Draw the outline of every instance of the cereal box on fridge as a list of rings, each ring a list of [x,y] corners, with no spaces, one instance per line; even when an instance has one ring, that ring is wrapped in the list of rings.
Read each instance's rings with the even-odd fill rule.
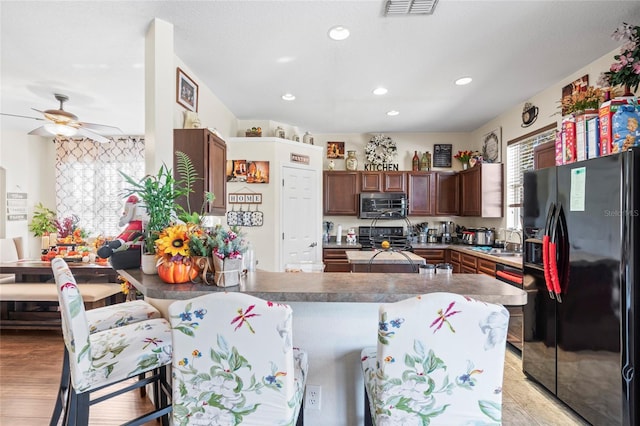
[[[563,153],[563,164],[569,164],[575,162],[577,154],[576,147],[576,127],[575,118],[572,116],[568,116],[563,119],[562,125]]]
[[[600,150],[599,127],[599,116],[595,116],[587,120],[586,122],[587,150],[587,156],[589,159],[594,158],[600,156]]]
[[[625,151],[632,147],[640,144],[640,131],[639,127],[640,115],[636,109],[636,105],[620,105],[612,118],[613,139],[612,148],[612,153],[615,153]]]
[[[600,143],[600,155],[602,156],[611,154],[613,147],[613,136],[612,119],[613,115],[617,110],[620,105],[627,104],[627,99],[614,99],[603,103],[602,103],[599,109]]]
[[[564,161],[563,151],[564,153],[563,144],[562,131],[556,131],[555,146],[555,164],[558,165],[562,165],[564,164],[563,159]]]

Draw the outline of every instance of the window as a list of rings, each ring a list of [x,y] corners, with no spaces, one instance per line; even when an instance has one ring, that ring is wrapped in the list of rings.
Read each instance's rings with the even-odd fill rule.
[[[523,200],[523,175],[525,171],[534,169],[534,148],[539,145],[556,139],[555,123],[535,132],[521,137],[512,141],[508,142],[507,153],[507,228],[513,228],[522,229],[521,214],[521,207]]]
[[[89,139],[56,139],[56,206],[58,220],[74,215],[79,218],[79,226],[94,236],[100,235],[113,237],[118,235],[122,229],[118,224],[123,212],[125,183],[119,171],[131,176],[135,181],[144,177],[144,137],[125,137],[116,139],[109,143],[97,143]]]

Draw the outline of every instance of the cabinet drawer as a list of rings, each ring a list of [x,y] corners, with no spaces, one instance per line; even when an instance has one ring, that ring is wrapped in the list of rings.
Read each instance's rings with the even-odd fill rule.
[[[346,253],[347,249],[323,249],[323,259],[327,260],[342,259],[346,261],[347,259]],[[349,250],[352,251],[358,251],[356,250]]]
[[[461,273],[472,274],[476,274],[476,268],[474,267],[470,267],[463,264],[461,267]]]
[[[482,273],[490,276],[495,278],[495,273],[496,263],[485,259],[479,258],[477,260],[477,269],[478,273]]]
[[[457,251],[453,250],[450,250],[450,258],[452,262],[455,262],[460,263],[461,261],[461,253]]]
[[[414,249],[414,254],[422,257],[429,263],[435,264],[440,263],[444,263],[445,261],[446,251],[443,249]]]
[[[452,261],[451,264],[453,268],[453,273],[460,273],[461,271],[461,266],[459,262],[456,262]]]
[[[466,254],[462,254],[461,257],[461,262],[464,268],[464,266],[466,266],[474,269],[473,273],[476,273],[477,263],[477,258],[474,256]]]

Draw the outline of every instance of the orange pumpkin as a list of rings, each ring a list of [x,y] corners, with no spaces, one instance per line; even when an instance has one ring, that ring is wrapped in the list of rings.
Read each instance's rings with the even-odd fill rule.
[[[158,275],[165,283],[176,284],[189,282],[197,277],[200,271],[193,263],[187,263],[167,261],[161,261],[157,267]]]

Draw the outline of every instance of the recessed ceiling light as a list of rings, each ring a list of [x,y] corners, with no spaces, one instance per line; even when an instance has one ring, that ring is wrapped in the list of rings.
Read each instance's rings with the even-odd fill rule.
[[[290,93],[285,93],[287,94],[282,95],[282,99],[288,101],[296,100],[294,95]]]
[[[399,115],[399,111],[393,110],[389,111],[387,113],[388,116],[395,116]]]
[[[276,62],[279,63],[287,63],[291,62],[295,60],[295,58],[290,56],[284,56],[276,59]]]
[[[383,87],[379,87],[375,89],[374,88],[373,93],[376,95],[383,95],[387,93],[389,91],[385,88]]]
[[[329,37],[334,40],[339,41],[345,40],[345,39],[349,37],[350,33],[348,29],[342,26],[333,26],[329,31]]]
[[[455,84],[460,86],[465,85],[466,85],[472,82],[472,78],[470,77],[462,77],[455,81]]]

